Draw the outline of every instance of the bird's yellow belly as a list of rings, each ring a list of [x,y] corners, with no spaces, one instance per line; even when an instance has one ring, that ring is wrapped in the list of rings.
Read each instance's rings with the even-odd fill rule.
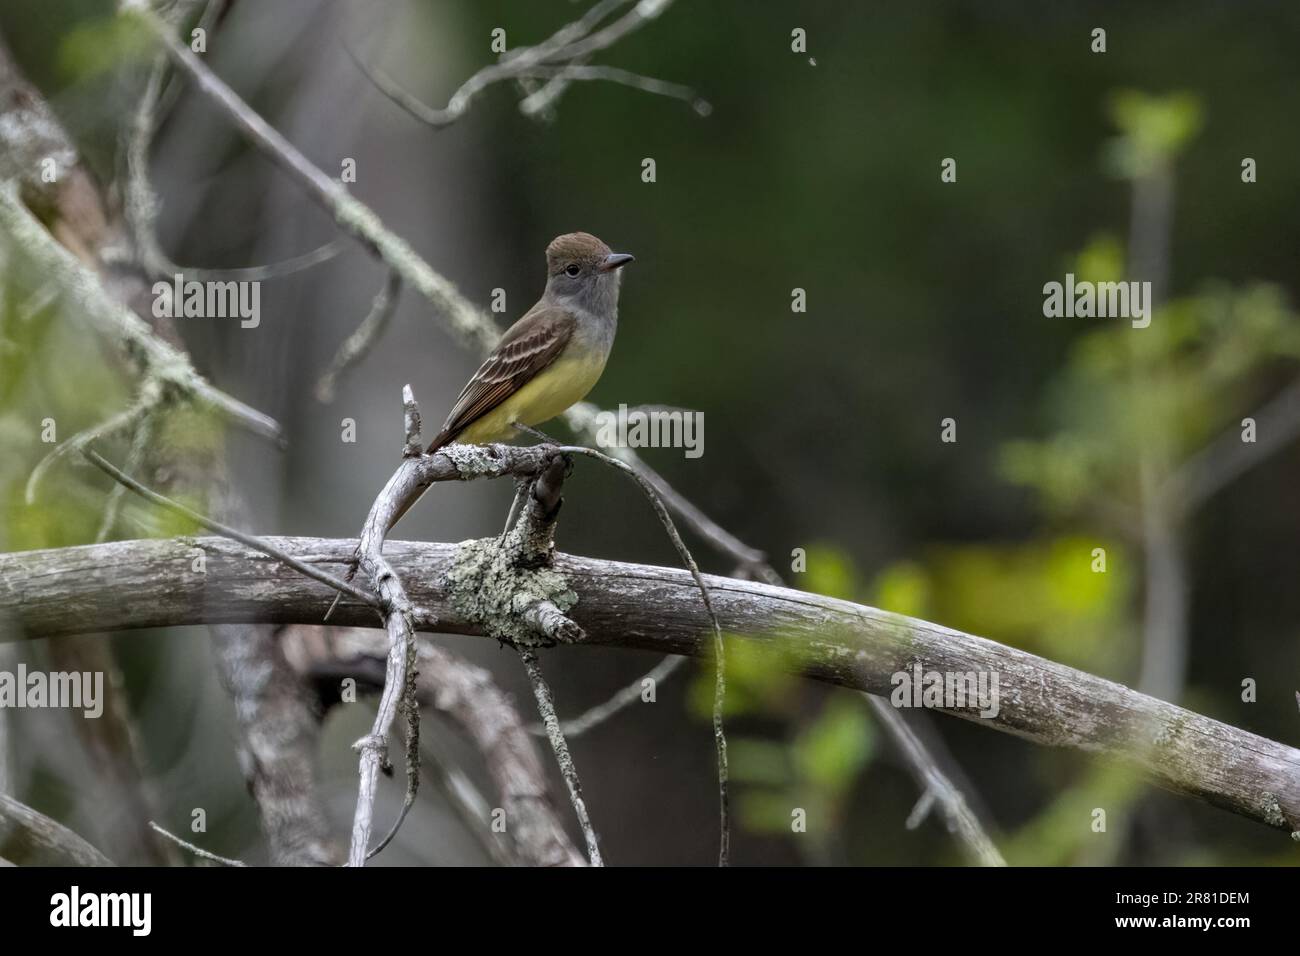
[[[465,429],[456,439],[461,442],[482,443],[512,438],[518,433],[511,425],[515,422],[531,425],[540,424],[558,415],[585,397],[603,372],[605,356],[597,354],[587,359],[575,359],[562,356],[489,413]]]

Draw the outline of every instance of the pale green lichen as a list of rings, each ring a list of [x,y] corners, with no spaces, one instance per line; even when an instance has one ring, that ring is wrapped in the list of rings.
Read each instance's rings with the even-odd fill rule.
[[[1264,821],[1271,826],[1282,828],[1286,827],[1287,823],[1277,796],[1271,792],[1265,791],[1262,795],[1260,807],[1263,813]]]
[[[578,598],[564,576],[550,567],[531,569],[517,567],[513,560],[518,530],[513,530],[503,543],[494,538],[462,541],[446,575],[450,603],[460,615],[483,626],[488,635],[516,646],[551,646],[555,640],[537,633],[525,622],[524,613],[539,601],[549,601],[564,613],[576,605]]]
[[[471,444],[453,443],[440,448],[441,453],[451,460],[461,478],[469,479],[494,473],[500,469],[500,461],[491,455],[485,446]]]

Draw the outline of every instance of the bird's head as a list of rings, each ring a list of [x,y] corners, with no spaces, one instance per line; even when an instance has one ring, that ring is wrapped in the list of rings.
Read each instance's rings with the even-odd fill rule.
[[[556,237],[547,248],[547,296],[558,304],[576,306],[597,313],[612,311],[616,307],[621,267],[633,261],[633,255],[612,252],[604,242],[589,233],[575,232]]]

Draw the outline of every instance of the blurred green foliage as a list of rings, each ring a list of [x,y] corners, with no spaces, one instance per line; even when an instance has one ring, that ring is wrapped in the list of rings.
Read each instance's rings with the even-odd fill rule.
[[[1129,179],[1143,177],[1162,169],[1187,147],[1203,126],[1202,105],[1198,97],[1186,92],[1159,97],[1134,90],[1125,90],[1112,95],[1110,103],[1109,115],[1121,134],[1109,142],[1105,155],[1106,166],[1116,175]]]
[[[22,250],[9,248],[0,240],[0,398],[0,548],[22,550],[68,546],[95,541],[113,484],[73,451],[59,456],[33,489],[34,501],[26,500],[35,467],[78,433],[95,427],[128,405],[134,385],[113,357],[115,346],[100,330],[90,328],[53,287],[43,283],[23,261]],[[183,461],[223,440],[223,427],[211,412],[172,402],[155,413],[144,463],[150,468],[162,463],[148,452],[160,446]],[[195,533],[194,523],[126,493],[118,518],[133,537],[158,537]],[[133,440],[134,428],[99,441],[95,448],[121,465]],[[183,504],[203,511],[207,495],[183,482],[171,495]],[[169,467],[169,475],[185,469]]]

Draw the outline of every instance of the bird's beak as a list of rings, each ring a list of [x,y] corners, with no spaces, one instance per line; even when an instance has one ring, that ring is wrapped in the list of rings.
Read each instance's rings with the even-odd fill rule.
[[[625,265],[635,260],[634,255],[619,253],[612,253],[606,256],[598,267],[599,271],[604,272],[608,272],[616,270]]]

